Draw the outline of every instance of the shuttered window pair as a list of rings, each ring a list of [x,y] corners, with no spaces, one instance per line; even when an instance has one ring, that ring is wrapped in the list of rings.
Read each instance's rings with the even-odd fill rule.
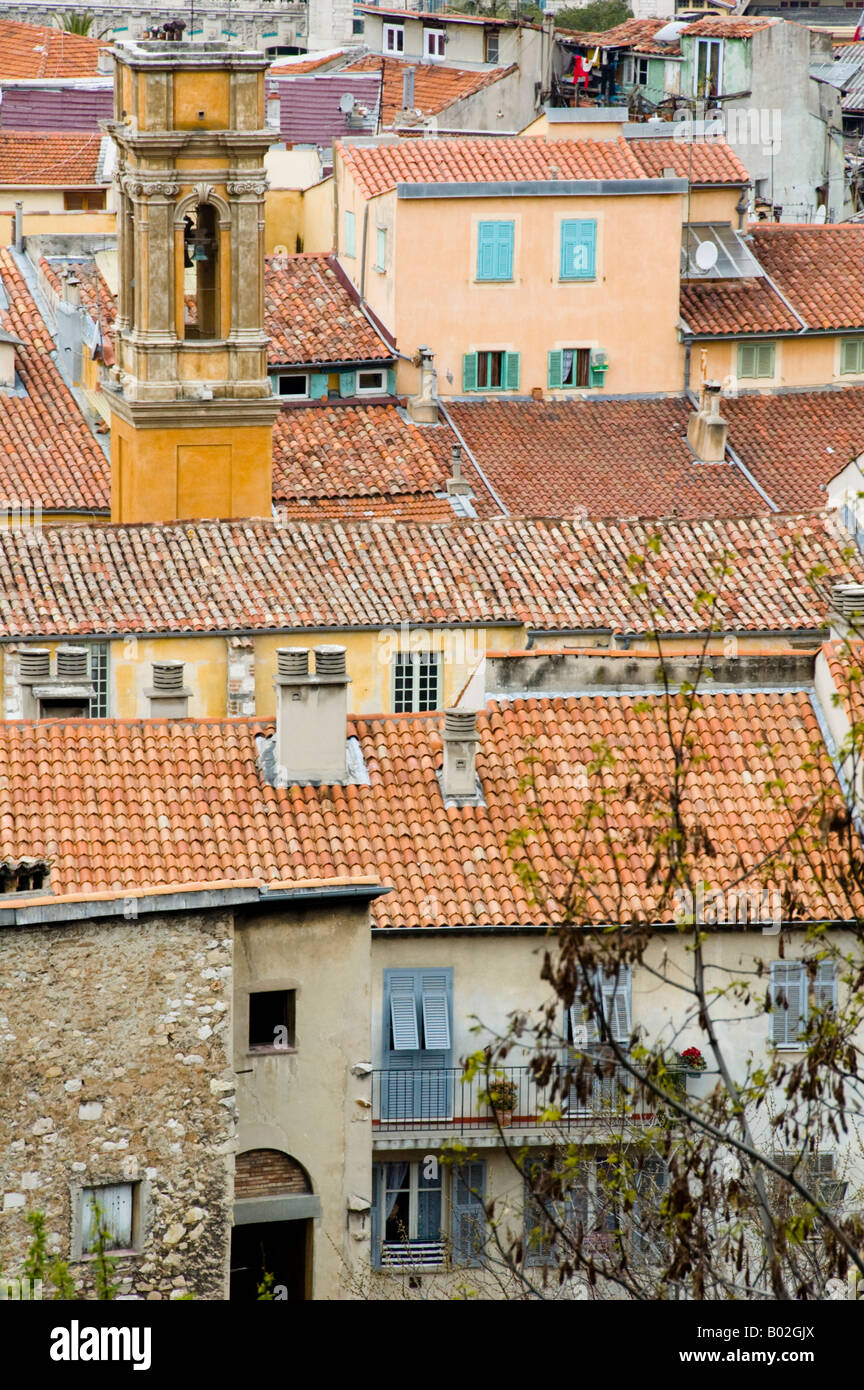
[[[573,348],[548,351],[548,386],[552,389],[564,387],[588,387],[590,382],[591,352],[590,348]]]
[[[509,281],[513,279],[514,256],[514,221],[482,221],[478,224],[477,281]]]
[[[759,342],[757,343],[739,343],[737,359],[737,374],[739,378],[773,378],[775,371],[775,344],[771,342]]]
[[[373,1164],[372,1220],[372,1263],[377,1268],[420,1268],[441,1266],[448,1258],[453,1265],[476,1266],[481,1263],[486,1234],[485,1200],[486,1164],[480,1161],[444,1165],[432,1155],[417,1162]],[[449,1198],[449,1242],[445,1205],[447,1194]]]
[[[629,1041],[632,1029],[631,1009],[632,987],[632,974],[630,965],[624,965],[613,975],[597,975],[594,988],[599,994],[603,1016],[608,1032],[617,1042],[625,1044]],[[577,998],[569,1011],[569,1039],[574,1046],[586,1046],[600,1042],[603,1037],[598,1016],[589,1019],[586,1010]]]
[[[819,962],[814,980],[801,961],[774,961],[771,965],[770,987],[771,1003],[771,1040],[778,1048],[801,1048],[811,1010],[837,1009],[837,975],[835,963],[828,961]]]
[[[594,279],[596,275],[596,221],[592,219],[565,219],[561,224],[560,263],[560,279],[565,280]]]
[[[841,374],[864,374],[864,338],[849,338],[841,340],[841,364],[840,368]]]
[[[519,389],[520,377],[520,354],[502,351],[483,351],[464,354],[463,359],[463,392],[508,390],[514,391]]]
[[[382,1118],[391,1121],[431,1122],[449,1118],[452,1111],[453,1082],[452,1063],[452,968],[403,970],[389,969],[384,972],[384,1001],[381,1096]]]

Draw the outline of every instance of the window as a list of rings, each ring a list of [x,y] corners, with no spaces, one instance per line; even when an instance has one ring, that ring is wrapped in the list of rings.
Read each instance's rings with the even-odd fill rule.
[[[560,274],[561,280],[586,279],[595,279],[596,267],[596,222],[592,219],[568,219],[561,222]]]
[[[376,230],[376,260],[374,269],[380,272],[386,271],[387,257],[387,233],[386,228],[378,227]]]
[[[591,349],[587,348],[567,348],[548,352],[548,384],[550,388],[570,387],[587,388],[590,383]]]
[[[355,36],[364,34],[365,24],[364,18],[355,16],[352,21],[352,32]]]
[[[864,338],[848,338],[841,340],[841,364],[840,368],[841,374],[864,374]]]
[[[562,1175],[563,1160],[552,1153],[528,1160],[524,1168],[525,1186],[523,1211],[525,1260],[528,1265],[548,1264],[566,1255],[568,1245],[579,1241],[590,1228],[590,1194],[593,1160],[590,1156],[576,1169],[571,1168],[566,1181]]]
[[[381,394],[386,392],[386,374],[384,370],[372,370],[368,371],[358,371],[356,379],[356,391],[358,395],[369,394]]]
[[[597,975],[592,992],[602,1008],[603,1021],[609,1034],[620,1044],[628,1044],[630,1040],[631,1026],[632,973],[629,966],[621,966],[616,975]],[[568,1040],[575,1046],[585,1046],[602,1040],[600,1020],[596,1013],[592,1019],[578,998],[568,1011],[569,1017]]]
[[[105,209],[106,203],[105,189],[92,190],[76,190],[64,191],[64,210],[96,211]]]
[[[739,343],[737,357],[737,374],[739,378],[773,378],[775,371],[775,344],[771,342],[760,342],[758,343]]]
[[[463,355],[463,388],[464,392],[494,390],[518,390],[520,377],[520,354],[503,351],[481,351]]]
[[[497,30],[487,30],[484,34],[484,62],[491,63],[497,64],[499,61],[499,34]]]
[[[90,701],[88,715],[92,718],[103,718],[108,716],[109,710],[108,675],[109,648],[107,643],[92,643],[89,648],[90,668],[90,682],[94,689],[94,694]]]
[[[775,961],[771,964],[770,987],[771,1011],[771,1040],[777,1048],[800,1049],[811,1012],[837,1008],[837,977],[835,963],[823,960],[816,966],[815,977],[811,975],[803,961]]]
[[[376,1268],[435,1267],[444,1263],[447,1250],[447,1222],[445,1200],[449,1194],[449,1253],[455,1265],[476,1265],[480,1263],[485,1237],[485,1202],[486,1164],[481,1161],[444,1165],[433,1154],[415,1162],[403,1161],[373,1165],[372,1260]]]
[[[393,666],[393,713],[426,712],[439,709],[441,705],[441,655],[435,652],[400,652],[395,655]]]
[[[402,54],[404,50],[404,26],[397,24],[384,24],[383,29],[383,42],[385,54],[392,53]]]
[[[424,33],[424,50],[426,57],[434,59],[443,59],[445,55],[445,31],[441,29],[425,28]]]
[[[96,1251],[100,1227],[107,1232],[106,1248],[113,1250],[132,1251],[136,1246],[138,1217],[138,1184],[126,1183],[84,1188],[81,1194],[81,1255],[92,1254]]]
[[[344,216],[344,225],[345,229],[344,242],[344,255],[351,257],[356,257],[356,217],[354,211],[346,210]]]
[[[478,225],[477,281],[510,281],[513,277],[514,221],[481,221]]]
[[[623,79],[625,86],[646,86],[648,79],[648,58],[633,56],[625,60]]]
[[[694,94],[701,97],[713,96],[719,94],[722,75],[722,40],[715,38],[697,38],[695,42],[694,67]]]
[[[423,1123],[449,1117],[452,1109],[452,968],[430,969],[394,969],[384,970],[383,987],[381,1117],[390,1121],[409,1121],[422,1128]]]
[[[275,394],[287,398],[293,398],[297,399],[308,398],[309,392],[309,377],[305,374],[279,374],[274,378]]]
[[[294,1049],[295,1044],[296,991],[287,989],[249,993],[249,1030],[248,1043],[250,1051]]]

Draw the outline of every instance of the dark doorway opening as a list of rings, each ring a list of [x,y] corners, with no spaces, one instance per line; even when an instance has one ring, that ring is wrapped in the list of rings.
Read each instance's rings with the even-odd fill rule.
[[[259,1287],[267,1274],[273,1275],[272,1293],[275,1300],[306,1301],[309,1297],[312,1245],[312,1220],[294,1220],[279,1222],[253,1223],[236,1226],[232,1229],[231,1252],[230,1297],[232,1301],[257,1301]]]

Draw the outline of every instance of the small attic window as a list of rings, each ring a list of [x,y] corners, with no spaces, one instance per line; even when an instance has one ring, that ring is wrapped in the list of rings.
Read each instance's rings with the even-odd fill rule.
[[[26,894],[47,891],[50,867],[47,860],[26,858],[21,860],[0,860],[0,895]]]

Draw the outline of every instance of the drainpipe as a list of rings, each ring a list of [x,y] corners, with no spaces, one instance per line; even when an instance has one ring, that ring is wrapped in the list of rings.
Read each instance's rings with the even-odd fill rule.
[[[24,249],[23,234],[23,201],[17,199],[14,206],[14,230],[13,235],[15,253],[22,254]]]
[[[690,397],[691,356],[693,339],[692,334],[684,334],[685,355],[684,374],[684,393],[686,397]]]
[[[368,200],[364,204],[364,210],[361,255],[360,292],[361,303],[365,304],[365,289],[368,221],[369,205]]]

